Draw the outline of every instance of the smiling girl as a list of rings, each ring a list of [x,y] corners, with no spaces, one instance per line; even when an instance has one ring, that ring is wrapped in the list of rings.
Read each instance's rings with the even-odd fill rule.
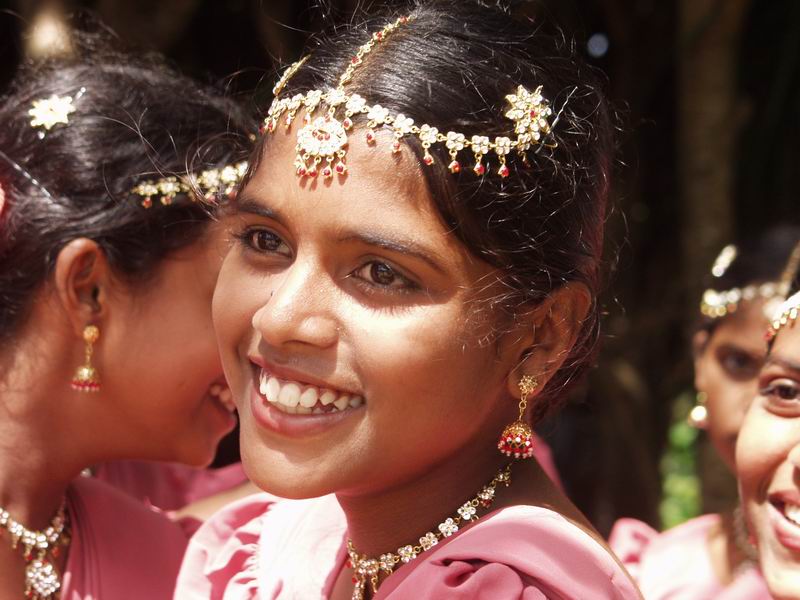
[[[228,220],[236,241],[223,266],[214,299],[214,317],[225,369],[241,418],[243,459],[249,476],[265,491],[296,500],[276,501],[257,496],[225,509],[198,533],[183,568],[176,598],[544,598],[637,598],[635,587],[588,523],[530,458],[530,425],[563,401],[565,386],[588,365],[597,334],[597,293],[611,146],[611,119],[592,72],[577,62],[566,42],[496,10],[473,2],[429,2],[402,16],[377,17],[339,32],[290,69],[278,83],[252,173]]]
[[[800,301],[796,279],[792,295],[778,310],[768,336],[774,339],[758,380],[760,390],[745,418],[736,447],[737,473],[742,504],[757,546],[760,566],[772,597],[778,600],[800,599],[800,330],[796,326]]]

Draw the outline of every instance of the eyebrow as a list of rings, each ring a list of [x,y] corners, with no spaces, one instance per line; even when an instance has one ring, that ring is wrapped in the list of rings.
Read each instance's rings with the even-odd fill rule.
[[[412,241],[408,240],[397,240],[388,238],[377,234],[354,233],[341,236],[338,241],[343,242],[351,242],[356,241],[367,245],[374,246],[396,253],[417,258],[426,263],[439,273],[444,274],[445,270],[437,261],[442,261],[435,253]]]
[[[765,365],[774,364],[796,372],[800,374],[800,363],[798,363],[780,356],[776,356],[771,354],[766,358]]]
[[[237,213],[245,213],[272,219],[276,220],[280,220],[280,213],[250,198],[246,197],[237,201],[235,205],[235,209]]]

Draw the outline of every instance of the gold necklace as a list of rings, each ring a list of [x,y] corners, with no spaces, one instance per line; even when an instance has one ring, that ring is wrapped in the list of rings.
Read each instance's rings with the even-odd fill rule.
[[[23,556],[27,563],[25,571],[25,598],[29,600],[48,600],[56,598],[61,587],[61,575],[47,554],[56,559],[60,553],[59,546],[67,546],[70,542],[68,530],[69,524],[66,512],[66,503],[64,499],[46,529],[42,531],[29,529],[11,517],[7,510],[0,507],[0,526],[10,533],[12,549],[17,549],[21,543],[23,547]]]
[[[394,552],[385,553],[376,559],[358,553],[350,539],[347,540],[350,567],[354,570],[353,581],[355,585],[351,600],[364,600],[368,582],[374,595],[378,591],[380,573],[391,574],[397,564],[410,562],[445,538],[455,534],[463,522],[471,523],[478,520],[477,512],[478,508],[486,509],[493,503],[498,485],[503,484],[507,487],[511,484],[511,462],[499,471],[497,475],[472,498],[464,504],[451,516],[438,525],[436,532],[430,531],[421,537],[416,545],[411,544],[400,547]]]

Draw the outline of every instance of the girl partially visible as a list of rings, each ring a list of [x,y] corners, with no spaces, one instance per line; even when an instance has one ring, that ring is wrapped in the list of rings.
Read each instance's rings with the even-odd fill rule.
[[[85,467],[120,459],[170,460],[203,467],[213,458],[218,441],[236,424],[230,408],[213,392],[226,386],[212,332],[210,301],[225,245],[207,207],[232,192],[245,167],[239,162],[252,124],[233,102],[177,73],[154,56],[124,54],[110,48],[103,36],[75,33],[73,57],[23,66],[0,105],[0,470],[0,594],[4,598],[121,599],[170,598],[185,542],[184,533],[164,516],[94,479],[78,476]]]
[[[779,600],[800,600],[800,328],[796,327],[800,308],[800,282],[795,278],[789,299],[778,310],[767,334],[772,340],[769,352],[758,378],[759,394],[752,403],[742,426],[736,449],[737,472],[741,502],[758,550],[758,560],[772,598]]]
[[[723,249],[711,269],[709,285],[701,300],[699,324],[692,341],[698,403],[690,413],[689,424],[705,431],[724,465],[733,473],[736,442],[744,416],[757,391],[757,377],[767,352],[764,332],[770,315],[785,296],[789,283],[781,276],[800,236],[800,228],[781,226],[764,232],[756,238]],[[748,541],[748,535],[740,508],[732,507],[727,513],[702,515],[660,534],[645,524],[631,519],[621,519],[612,531],[610,545],[634,574],[646,599],[673,599],[737,598],[746,589],[753,599],[766,594],[757,566],[755,550]]]
[[[401,14],[371,16],[365,23],[340,29],[279,80],[252,175],[237,198],[228,221],[236,241],[223,266],[214,299],[214,318],[225,368],[241,418],[243,462],[249,475],[262,489],[292,501],[259,495],[225,509],[201,527],[187,556],[175,598],[302,598],[306,599],[531,598],[639,598],[635,586],[585,518],[563,496],[531,457],[531,425],[563,401],[564,387],[589,364],[596,336],[602,231],[612,150],[612,127],[606,102],[592,71],[581,64],[563,38],[478,1],[427,1]]]

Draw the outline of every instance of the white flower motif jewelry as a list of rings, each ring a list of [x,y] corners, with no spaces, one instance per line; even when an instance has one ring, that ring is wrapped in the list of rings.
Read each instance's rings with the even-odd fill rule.
[[[348,139],[347,133],[353,126],[353,118],[361,114],[366,115],[367,122],[366,141],[370,146],[376,142],[375,128],[385,125],[392,129],[394,136],[391,146],[392,153],[401,152],[401,138],[410,135],[418,137],[424,150],[423,161],[428,166],[435,164],[435,160],[428,150],[433,144],[444,143],[451,158],[448,168],[453,174],[462,171],[457,153],[466,148],[473,152],[475,160],[473,172],[480,177],[486,173],[484,157],[493,151],[499,160],[498,174],[504,178],[511,174],[505,160],[513,149],[526,161],[526,153],[532,146],[544,144],[551,129],[549,117],[553,114],[548,101],[542,94],[542,85],[531,92],[520,84],[515,92],[505,97],[511,106],[505,114],[514,124],[515,138],[501,136],[494,139],[480,135],[467,136],[461,133],[450,131],[443,133],[428,124],[416,125],[412,119],[402,114],[392,115],[388,109],[378,104],[370,105],[359,94],[347,94],[343,87],[352,79],[354,70],[362,63],[365,56],[395,30],[414,17],[401,17],[372,35],[369,41],[361,46],[342,75],[336,89],[314,90],[285,99],[278,96],[288,81],[308,58],[307,56],[287,69],[275,87],[275,98],[260,129],[261,133],[271,133],[276,130],[282,117],[286,128],[290,127],[300,109],[305,108],[304,125],[297,134],[295,169],[299,177],[316,177],[320,174],[327,179],[347,173],[346,158]],[[313,116],[320,103],[329,107],[323,116]],[[343,105],[343,117],[336,116]]]
[[[60,553],[60,546],[67,546],[70,541],[68,532],[69,522],[66,513],[66,504],[64,499],[47,528],[42,531],[30,530],[12,518],[6,510],[0,507],[0,528],[7,530],[10,535],[12,548],[16,549],[22,544],[23,554],[27,564],[25,571],[25,597],[29,600],[48,600],[57,598],[61,585],[61,576],[48,555],[57,558]]]
[[[423,553],[436,545],[443,539],[454,535],[464,522],[473,522],[478,520],[477,509],[490,507],[494,499],[497,487],[502,484],[507,488],[511,482],[511,464],[508,464],[473,498],[458,509],[457,514],[449,517],[437,526],[436,531],[429,531],[419,538],[418,544],[399,547],[396,551],[383,554],[378,558],[371,558],[358,553],[351,540],[347,541],[349,559],[348,566],[354,569],[353,581],[355,585],[352,600],[363,600],[369,584],[373,595],[378,591],[380,574],[390,575],[394,570],[396,565],[409,563]]]
[[[170,205],[178,194],[186,194],[195,202],[198,198],[198,194],[205,200],[211,202],[219,195],[233,196],[248,167],[248,162],[241,162],[236,164],[203,171],[197,175],[190,175],[185,178],[179,178],[172,176],[156,180],[149,180],[141,183],[131,190],[132,194],[142,197],[141,204],[144,208],[151,208],[156,200],[165,206]]]
[[[69,115],[75,112],[76,108],[73,103],[76,101],[85,93],[86,89],[82,87],[75,96],[59,96],[54,94],[47,98],[36,100],[32,103],[32,108],[29,109],[28,113],[32,118],[29,124],[34,128],[42,128],[37,135],[42,138],[57,124],[69,124]]]

